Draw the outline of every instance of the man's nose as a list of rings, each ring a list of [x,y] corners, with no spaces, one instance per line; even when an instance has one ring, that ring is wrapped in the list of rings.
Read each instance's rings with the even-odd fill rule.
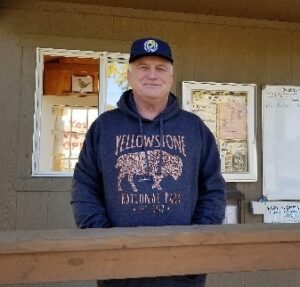
[[[153,79],[157,78],[157,72],[155,68],[156,67],[150,67],[148,71],[149,72],[148,75],[149,78],[155,78]]]

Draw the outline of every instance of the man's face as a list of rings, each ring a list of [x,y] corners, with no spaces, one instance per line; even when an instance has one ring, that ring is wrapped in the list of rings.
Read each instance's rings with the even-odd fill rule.
[[[135,97],[139,98],[148,99],[160,99],[167,98],[172,86],[173,82],[173,68],[172,64],[168,61],[160,57],[154,56],[148,56],[135,60],[130,66],[128,72],[128,80],[131,87],[134,93]]]

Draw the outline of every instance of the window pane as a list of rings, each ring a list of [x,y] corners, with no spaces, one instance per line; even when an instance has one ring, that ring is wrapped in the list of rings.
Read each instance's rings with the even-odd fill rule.
[[[107,92],[106,105],[105,110],[109,110],[113,109],[117,107],[117,103],[120,97],[124,91],[128,89],[127,72],[128,65],[127,62],[118,62],[116,59],[115,61],[109,62],[107,66]]]
[[[66,172],[70,171],[69,165],[69,161],[68,159],[60,158],[55,158],[54,161],[54,170],[57,171],[62,171]]]
[[[85,108],[79,109],[73,108],[72,111],[72,132],[79,133],[86,133],[87,131],[88,124],[87,123],[88,118],[87,117],[87,113],[88,109],[83,109]]]
[[[98,110],[96,109],[89,109],[88,112],[88,129],[96,118],[97,118],[98,114]]]
[[[70,162],[70,169],[73,170],[74,170],[75,166],[77,162],[77,158],[75,159],[71,159]]]
[[[81,134],[77,133],[73,133],[71,139],[71,149],[70,156],[76,158],[78,157],[81,149],[82,148],[86,133]]]
[[[53,113],[54,117],[54,128],[52,132],[53,136],[54,147],[53,160],[53,170],[58,171],[72,171],[76,162],[83,144],[87,130],[88,126],[88,120],[94,121],[98,115],[98,111],[97,108],[73,107],[68,107],[56,106],[52,108],[55,112]],[[87,114],[91,114],[89,118]]]
[[[64,108],[64,106],[54,106],[53,108],[57,110],[56,115],[58,115],[58,113],[61,113],[61,119],[57,118],[56,122],[54,123],[56,124],[55,129],[58,130],[65,132],[71,132],[71,110],[69,109]]]

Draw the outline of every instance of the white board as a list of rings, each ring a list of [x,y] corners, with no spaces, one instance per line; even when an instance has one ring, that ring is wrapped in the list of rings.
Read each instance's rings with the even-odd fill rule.
[[[268,85],[263,88],[262,94],[263,132],[263,194],[269,200],[300,200],[300,86],[274,86]]]

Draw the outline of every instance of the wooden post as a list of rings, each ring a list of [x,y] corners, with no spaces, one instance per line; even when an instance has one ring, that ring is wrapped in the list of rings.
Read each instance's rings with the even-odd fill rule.
[[[69,281],[160,276],[217,272],[268,270],[275,269],[300,269],[300,224],[285,225],[281,224],[255,225],[192,226],[145,227],[77,230],[22,231],[10,232],[0,232],[0,284],[6,284]]]

